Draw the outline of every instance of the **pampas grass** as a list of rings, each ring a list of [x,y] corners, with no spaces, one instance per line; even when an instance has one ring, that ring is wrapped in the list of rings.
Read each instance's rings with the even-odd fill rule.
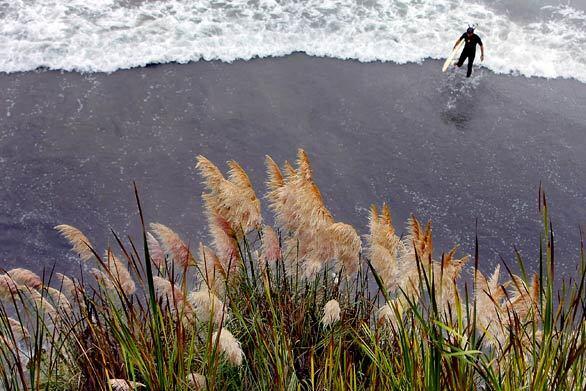
[[[62,224],[54,227],[61,235],[67,239],[72,246],[72,250],[79,256],[82,261],[87,261],[91,259],[94,255],[93,250],[92,252],[93,247],[91,243],[85,235],[81,231],[74,227],[69,225]]]
[[[136,382],[123,379],[109,379],[108,383],[112,390],[113,391],[131,391],[139,389],[145,387],[145,385],[141,383]]]
[[[18,291],[16,282],[7,274],[0,274],[0,300],[10,300]]]
[[[330,300],[325,304],[323,312],[324,312],[323,316],[320,322],[326,327],[330,326],[340,321],[340,317],[341,311],[339,303],[337,300]]]
[[[190,249],[176,233],[168,227],[162,224],[156,223],[151,223],[149,226],[160,242],[164,251],[175,263],[178,269],[183,269],[196,264],[195,258],[193,256]],[[157,261],[161,262],[160,257]]]
[[[218,350],[225,355],[228,362],[233,365],[238,366],[242,365],[244,356],[244,354],[241,348],[240,343],[232,334],[228,329],[222,328],[221,330],[213,333],[212,336],[212,341],[217,341]]]
[[[196,391],[205,390],[206,386],[206,381],[204,376],[198,373],[189,373],[191,374],[187,375],[187,380],[189,387]]]
[[[133,294],[136,290],[136,286],[129,271],[122,261],[114,255],[113,251],[107,250],[105,255],[106,263],[106,268],[110,277],[115,285],[119,286],[122,291],[127,295]]]
[[[39,276],[33,272],[27,269],[21,268],[16,268],[8,271],[7,273],[12,279],[17,284],[26,286],[33,289],[39,289],[43,286],[43,282]]]
[[[554,252],[553,234],[544,194],[540,193],[540,209],[544,225],[540,243],[539,274],[528,279],[521,259],[516,269],[507,264],[508,277],[497,266],[489,277],[483,274],[484,267],[476,246],[473,267],[456,246],[447,251],[434,250],[431,221],[424,225],[414,216],[409,217],[405,236],[394,228],[389,205],[370,208],[364,247],[356,228],[336,220],[326,206],[313,176],[313,169],[306,151],[298,150],[295,167],[286,162],[280,167],[267,155],[267,199],[274,214],[276,228],[263,223],[259,201],[243,168],[230,160],[226,176],[209,160],[199,155],[197,167],[206,188],[203,200],[209,234],[197,248],[197,258],[179,235],[169,227],[154,222],[148,231],[136,191],[143,232],[142,249],[131,237],[124,241],[114,234],[118,248],[98,252],[77,229],[64,225],[56,226],[82,260],[94,259],[93,265],[83,265],[76,279],[52,272],[46,282],[28,269],[14,269],[0,276],[0,389],[147,389],[155,391],[197,389],[493,389],[582,389],[586,381],[586,322],[585,318],[586,260],[582,249],[573,279],[561,281],[561,289],[554,293]],[[474,275],[471,288],[465,275]]]
[[[147,241],[149,252],[151,259],[152,263],[159,269],[164,268],[166,263],[165,260],[165,255],[163,250],[156,238],[149,232],[147,232]]]
[[[228,321],[229,317],[227,313],[224,310],[224,303],[215,295],[207,289],[192,292],[188,295],[187,299],[196,316],[197,320],[201,322],[212,322],[217,325],[221,325],[223,322]]]

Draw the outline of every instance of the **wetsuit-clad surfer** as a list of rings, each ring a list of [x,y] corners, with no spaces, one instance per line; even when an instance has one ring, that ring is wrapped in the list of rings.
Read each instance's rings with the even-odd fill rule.
[[[454,50],[458,44],[463,40],[465,40],[465,44],[464,49],[461,54],[459,60],[456,64],[457,67],[461,67],[466,59],[468,59],[467,70],[467,77],[471,76],[473,64],[475,58],[476,50],[476,45],[479,44],[481,51],[481,61],[485,60],[484,59],[484,50],[482,42],[479,36],[474,33],[474,27],[469,27],[466,32],[460,37],[454,46]]]

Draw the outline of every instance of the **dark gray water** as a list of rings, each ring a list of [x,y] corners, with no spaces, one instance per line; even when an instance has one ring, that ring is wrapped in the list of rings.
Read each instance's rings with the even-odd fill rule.
[[[586,224],[586,89],[581,82],[497,75],[480,68],[469,81],[461,73],[441,74],[439,61],[405,65],[366,63],[299,56],[232,63],[208,62],[154,66],[109,74],[82,74],[41,71],[0,75],[0,266],[8,268],[23,264],[36,270],[56,264],[58,270],[73,270],[75,263],[66,244],[51,228],[63,222],[78,227],[101,247],[110,239],[109,230],[137,235],[138,222],[131,181],[137,181],[148,220],[168,224],[193,244],[206,239],[199,195],[203,189],[194,170],[194,156],[202,153],[225,169],[224,161],[235,158],[248,172],[259,194],[264,192],[264,154],[271,154],[277,161],[294,160],[297,147],[306,148],[314,165],[315,178],[336,219],[353,224],[361,234],[366,233],[368,205],[389,201],[396,226],[401,229],[411,211],[422,219],[433,218],[436,249],[441,252],[460,242],[462,252],[473,253],[475,219],[478,223],[482,268],[488,268],[502,257],[509,262],[513,260],[513,245],[518,247],[532,270],[536,270],[540,227],[537,206],[538,185],[541,181],[548,194],[557,236],[558,262],[564,275],[574,269],[578,258],[579,224]]]

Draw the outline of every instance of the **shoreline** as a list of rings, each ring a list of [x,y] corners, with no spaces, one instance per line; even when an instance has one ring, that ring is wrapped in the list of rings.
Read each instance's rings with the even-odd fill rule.
[[[119,68],[113,71],[108,72],[104,71],[94,71],[90,72],[73,69],[65,69],[53,68],[42,66],[35,69],[24,71],[14,71],[12,72],[0,71],[0,75],[16,75],[20,74],[49,72],[68,73],[78,74],[83,76],[96,75],[110,75],[120,72],[138,70],[145,68],[152,68],[162,66],[187,66],[202,63],[211,63],[232,64],[245,63],[259,61],[284,59],[296,56],[304,56],[317,59],[332,60],[337,60],[346,62],[364,64],[378,64],[407,65],[421,65],[428,63],[437,62],[441,64],[447,58],[426,57],[418,61],[397,62],[390,60],[376,60],[364,61],[354,58],[342,58],[331,56],[326,56],[309,54],[303,51],[295,51],[290,53],[281,55],[255,56],[247,59],[241,58],[230,61],[226,61],[218,59],[206,60],[208,59],[191,60],[186,62],[176,61],[147,63],[145,64],[132,66],[125,68]],[[529,80],[556,81],[565,81],[576,82],[582,84],[586,84],[586,80],[582,81],[574,76],[567,77],[563,76],[550,77],[534,75],[526,75],[518,71],[498,72],[486,66],[479,60],[479,55],[474,64],[475,69],[481,68],[497,76],[521,77]]]

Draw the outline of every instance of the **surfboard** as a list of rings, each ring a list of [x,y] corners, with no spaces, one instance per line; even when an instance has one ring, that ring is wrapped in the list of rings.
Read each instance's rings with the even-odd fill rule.
[[[462,49],[465,43],[465,40],[462,40],[452,51],[445,61],[442,68],[442,72],[445,72],[452,63],[453,60],[458,54]]]

